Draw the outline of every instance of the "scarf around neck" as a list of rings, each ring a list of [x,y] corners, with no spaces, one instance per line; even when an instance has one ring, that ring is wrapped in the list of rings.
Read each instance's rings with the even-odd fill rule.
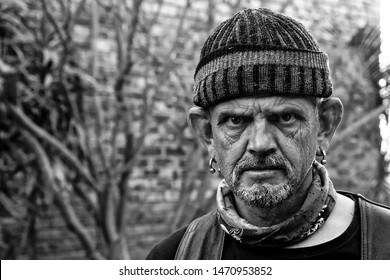
[[[235,208],[233,193],[230,189],[225,180],[221,181],[218,187],[217,194],[217,212],[220,225],[225,232],[240,242],[253,246],[264,247],[282,247],[294,244],[306,238],[318,230],[326,221],[333,209],[336,202],[336,192],[324,166],[315,161],[313,164],[313,179],[304,202],[299,210],[293,215],[284,221],[280,223],[267,227],[259,227],[249,223],[248,221],[240,217]]]

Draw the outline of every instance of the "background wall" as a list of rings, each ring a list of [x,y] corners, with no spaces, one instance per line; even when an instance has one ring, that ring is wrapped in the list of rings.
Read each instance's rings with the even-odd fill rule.
[[[193,74],[202,44],[211,30],[220,22],[245,7],[266,7],[277,10],[298,19],[311,30],[325,52],[329,53],[335,94],[345,104],[345,117],[328,155],[328,167],[336,188],[358,192],[385,203],[389,203],[389,188],[386,182],[387,164],[382,153],[378,115],[386,111],[377,81],[382,77],[378,67],[379,37],[379,4],[377,0],[329,0],[319,1],[285,0],[264,1],[151,0],[127,2],[115,1],[73,1],[68,7],[61,1],[6,1],[0,4],[0,21],[7,23],[0,33],[2,39],[1,78],[3,91],[0,102],[4,118],[0,122],[0,175],[1,257],[11,259],[23,258],[44,259],[121,258],[143,259],[154,244],[173,231],[214,206],[214,189],[219,178],[208,173],[207,156],[186,125],[186,113],[191,106]],[[44,137],[18,114],[18,106],[33,123],[49,133]],[[63,150],[68,150],[79,159],[81,168],[69,161]],[[62,151],[50,141],[53,137],[65,145]],[[31,51],[32,43],[40,37],[40,48]],[[10,136],[10,128],[14,121],[19,129]],[[7,83],[7,74],[16,77],[14,84]],[[22,162],[12,151],[23,153]],[[39,166],[46,158],[48,163],[46,169]],[[39,157],[39,145],[47,152]],[[20,22],[10,20],[16,13]],[[23,63],[20,52],[29,59]],[[62,84],[66,94],[61,96]],[[27,139],[36,139],[38,144]]]

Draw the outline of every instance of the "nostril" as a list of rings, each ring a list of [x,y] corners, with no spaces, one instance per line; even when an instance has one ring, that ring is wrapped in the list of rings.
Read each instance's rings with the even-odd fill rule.
[[[260,156],[265,156],[271,154],[275,154],[277,152],[276,148],[269,148],[271,149],[266,150],[268,149],[257,150],[253,149],[249,149],[248,152],[253,155]]]

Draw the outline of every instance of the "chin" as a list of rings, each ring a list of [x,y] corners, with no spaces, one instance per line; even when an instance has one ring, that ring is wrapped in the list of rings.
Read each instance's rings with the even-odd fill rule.
[[[282,204],[296,192],[296,188],[293,187],[293,185],[287,183],[275,185],[271,185],[266,183],[254,183],[250,188],[240,185],[239,185],[233,189],[234,194],[248,206],[262,208],[271,208]]]

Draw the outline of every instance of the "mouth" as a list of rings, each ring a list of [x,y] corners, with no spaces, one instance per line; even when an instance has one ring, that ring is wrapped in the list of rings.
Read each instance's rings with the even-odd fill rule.
[[[247,179],[251,178],[254,180],[261,180],[265,179],[278,178],[283,175],[285,174],[285,170],[283,168],[274,166],[268,166],[266,167],[254,167],[246,168],[242,171],[242,175],[244,179],[244,181],[246,177]]]
[[[261,168],[248,168],[242,172],[238,179],[243,185],[251,188],[255,184],[267,184],[268,187],[280,184],[286,180],[286,176],[284,170],[280,168],[273,167]]]
[[[268,174],[270,175],[282,172],[284,171],[280,169],[250,169],[245,171],[244,172],[244,173],[256,175],[257,174],[264,174],[262,175]]]
[[[265,167],[251,167],[243,169],[242,172],[259,172],[276,171],[284,171],[284,169],[280,167],[276,166],[269,166]]]

